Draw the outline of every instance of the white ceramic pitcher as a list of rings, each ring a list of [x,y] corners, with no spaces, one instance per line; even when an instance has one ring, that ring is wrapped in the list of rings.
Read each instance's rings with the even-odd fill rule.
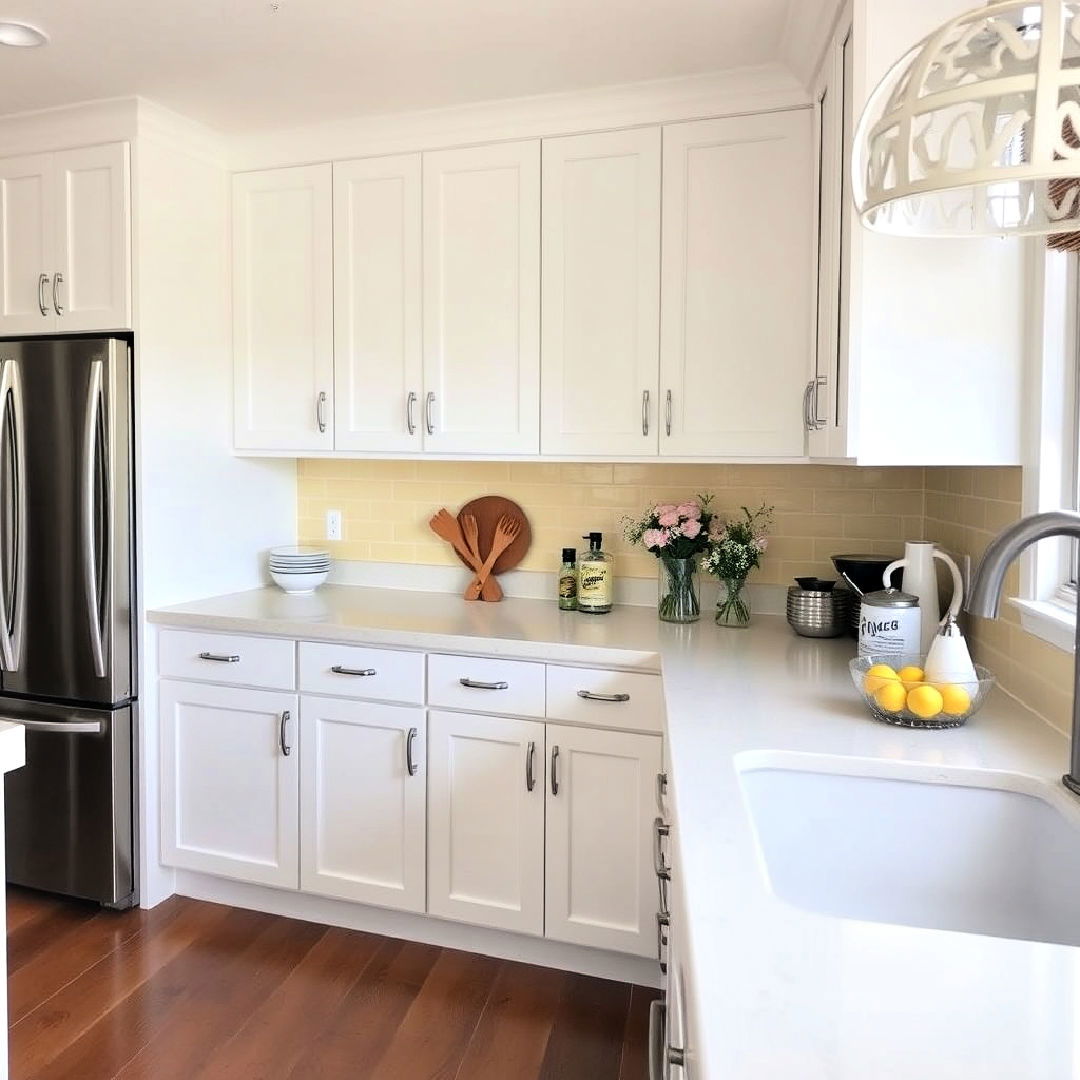
[[[904,557],[890,564],[884,572],[883,581],[886,588],[890,587],[893,571],[904,567],[903,591],[918,597],[921,614],[921,653],[926,656],[941,621],[935,559],[945,563],[951,569],[954,591],[950,608],[959,606],[962,599],[962,577],[957,563],[932,542],[926,541],[905,542]]]

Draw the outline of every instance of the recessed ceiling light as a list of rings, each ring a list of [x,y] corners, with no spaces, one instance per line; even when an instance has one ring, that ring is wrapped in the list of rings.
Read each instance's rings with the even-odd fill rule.
[[[9,21],[0,21],[0,45],[19,47],[33,47],[45,45],[49,39],[41,30],[27,24]]]

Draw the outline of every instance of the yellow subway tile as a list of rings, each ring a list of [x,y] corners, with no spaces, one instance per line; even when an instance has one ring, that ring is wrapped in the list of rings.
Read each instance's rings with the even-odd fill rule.
[[[823,488],[813,490],[812,497],[814,512],[825,513],[856,514],[869,514],[874,511],[875,494],[870,491]]]

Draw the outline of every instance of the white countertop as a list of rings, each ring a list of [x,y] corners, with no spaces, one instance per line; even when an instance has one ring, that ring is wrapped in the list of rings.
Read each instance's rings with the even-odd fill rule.
[[[311,598],[292,598],[269,588],[151,612],[152,622],[208,629],[663,670],[672,786],[677,820],[675,861],[690,969],[697,1078],[709,1080],[1036,1080],[1080,1079],[1080,959],[1080,949],[835,918],[797,909],[776,897],[765,879],[735,760],[744,751],[775,750],[866,759],[895,766],[998,770],[1022,773],[1044,784],[1046,797],[1075,811],[1058,782],[1068,759],[1066,739],[999,690],[967,727],[951,731],[909,731],[874,722],[854,695],[847,670],[853,642],[798,639],[779,617],[761,616],[749,631],[718,630],[708,619],[688,628],[660,624],[652,609],[624,608],[602,617],[559,612],[553,602],[526,600],[468,604],[457,596],[329,586]],[[913,822],[913,828],[948,828],[948,822]]]
[[[25,765],[25,730],[24,725],[7,721],[0,721],[0,773],[8,773]]]

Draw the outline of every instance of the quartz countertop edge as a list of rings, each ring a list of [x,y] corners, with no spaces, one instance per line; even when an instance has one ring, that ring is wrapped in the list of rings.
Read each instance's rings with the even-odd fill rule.
[[[993,784],[995,773],[1021,774],[1069,816],[1080,810],[1058,783],[1068,757],[1067,738],[999,689],[969,725],[950,731],[913,731],[874,722],[854,693],[846,663],[854,652],[851,640],[796,637],[779,616],[757,616],[748,631],[717,628],[707,616],[689,627],[661,624],[652,608],[619,608],[603,617],[559,612],[554,601],[507,600],[500,604],[470,604],[453,595],[335,586],[301,598],[265,588],[153,611],[151,622],[171,626],[618,667],[663,672],[667,739],[675,817],[674,904],[684,955],[696,1080],[825,1080],[963,1080],[1080,1079],[1074,1043],[1080,1016],[1080,948],[831,917],[795,908],[774,894],[765,872],[740,782],[740,770],[775,755],[808,769],[852,768],[937,776],[974,770]],[[948,822],[913,822],[914,828],[948,827]]]

